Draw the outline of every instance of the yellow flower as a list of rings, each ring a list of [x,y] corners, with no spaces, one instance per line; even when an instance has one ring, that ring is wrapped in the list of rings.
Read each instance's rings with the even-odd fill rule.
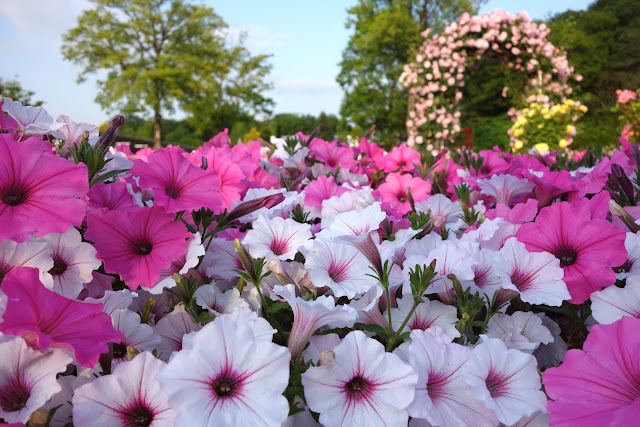
[[[522,148],[523,146],[523,142],[520,140],[516,140],[515,142],[515,146],[516,150],[518,150]]]
[[[567,125],[566,128],[566,132],[569,133],[569,134],[574,132],[575,131],[575,127],[572,125]]]
[[[549,147],[548,144],[544,143],[539,143],[534,146],[539,153],[547,152],[549,151]]]
[[[543,118],[547,120],[551,119],[551,115],[549,114],[545,114],[544,113]]]
[[[544,126],[544,124],[542,123],[538,124],[537,127],[538,129],[542,129]]]
[[[568,141],[565,139],[560,139],[558,143],[559,147],[562,148],[566,148],[568,145]]]

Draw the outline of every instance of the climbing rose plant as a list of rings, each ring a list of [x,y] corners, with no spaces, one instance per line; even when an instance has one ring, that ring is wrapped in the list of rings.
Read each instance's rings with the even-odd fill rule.
[[[406,65],[400,80],[403,85],[409,88],[410,104],[407,125],[409,146],[424,144],[427,151],[452,143],[461,129],[459,105],[463,97],[462,88],[465,84],[465,72],[473,64],[485,57],[506,62],[508,67],[525,76],[527,81],[525,88],[519,93],[511,93],[511,97],[516,104],[522,104],[529,93],[542,91],[554,100],[563,101],[572,91],[568,84],[569,79],[581,80],[581,76],[574,73],[574,69],[569,65],[565,51],[554,46],[546,38],[550,31],[546,25],[533,22],[524,11],[513,16],[502,10],[495,10],[484,15],[474,16],[464,13],[458,21],[448,24],[441,34],[431,34],[429,29],[424,32],[425,41],[418,51],[413,62]],[[517,89],[504,87],[503,97]]]

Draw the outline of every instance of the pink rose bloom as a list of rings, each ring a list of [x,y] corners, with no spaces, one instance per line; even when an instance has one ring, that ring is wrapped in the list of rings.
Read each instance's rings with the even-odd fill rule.
[[[387,177],[386,180],[378,189],[380,193],[380,199],[383,203],[386,202],[394,209],[403,215],[411,211],[411,207],[408,197],[407,189],[409,189],[415,202],[424,201],[428,199],[431,191],[431,184],[423,179],[415,177],[409,174],[390,173]]]
[[[561,367],[547,369],[542,376],[546,392],[552,400],[548,404],[551,426],[626,426],[637,425],[640,409],[640,336],[637,332],[640,327],[640,319],[632,317],[624,317],[611,325],[594,325],[590,332],[582,350],[574,349],[568,351]]]
[[[617,102],[621,104],[624,104],[630,101],[635,101],[637,98],[637,94],[634,92],[630,90],[618,90],[616,91],[617,97]]]

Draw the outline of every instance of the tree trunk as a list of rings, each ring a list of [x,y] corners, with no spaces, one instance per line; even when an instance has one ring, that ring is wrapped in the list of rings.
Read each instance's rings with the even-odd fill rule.
[[[154,149],[158,149],[162,148],[162,129],[161,120],[162,120],[160,112],[160,105],[158,104],[154,106],[154,114],[155,112],[154,119]]]

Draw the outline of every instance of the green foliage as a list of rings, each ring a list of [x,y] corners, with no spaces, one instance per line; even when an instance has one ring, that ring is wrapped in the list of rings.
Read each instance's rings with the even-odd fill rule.
[[[340,73],[337,80],[345,92],[340,112],[343,117],[341,132],[347,133],[357,126],[361,129],[367,129],[375,123],[377,130],[375,137],[388,146],[407,138],[405,125],[408,106],[408,90],[398,83],[398,79],[414,50],[422,40],[421,32],[428,28],[441,28],[445,21],[457,18],[463,12],[475,13],[484,0],[359,0],[358,4],[348,10],[347,28],[353,28],[354,32],[344,50]]]
[[[18,80],[18,76],[16,76],[12,79],[6,79],[0,78],[0,87],[3,91],[0,95],[0,101],[5,97],[10,98],[15,101],[20,101],[23,105],[36,106],[40,106],[44,104],[44,101],[38,100],[36,101],[32,99],[35,95],[35,92],[23,88],[21,84]]]
[[[192,124],[199,132],[213,126],[211,119],[218,110],[228,110],[224,118],[268,104],[269,100],[261,95],[262,91],[270,86],[262,81],[270,69],[264,55],[252,57],[243,46],[227,47],[224,31],[227,26],[211,7],[174,0],[91,0],[95,7],[84,11],[78,19],[78,25],[63,35],[63,57],[82,67],[78,80],[83,81],[88,74],[106,72],[106,76],[98,81],[100,88],[96,101],[105,108],[111,108],[130,113],[153,113],[155,146],[158,147],[162,138],[162,115],[179,107],[192,114]]]
[[[629,89],[634,90],[640,86],[640,11],[640,3],[636,0],[599,0],[591,4],[586,11],[569,11],[553,16],[548,22],[551,32],[548,38],[555,45],[564,47],[568,54],[568,60],[583,77],[582,82],[575,86],[576,93],[575,97],[588,107],[589,111],[576,127],[578,131],[572,148],[581,149],[594,145],[609,146],[617,145],[621,125],[617,123],[612,109],[616,101],[615,90],[620,89]]]

